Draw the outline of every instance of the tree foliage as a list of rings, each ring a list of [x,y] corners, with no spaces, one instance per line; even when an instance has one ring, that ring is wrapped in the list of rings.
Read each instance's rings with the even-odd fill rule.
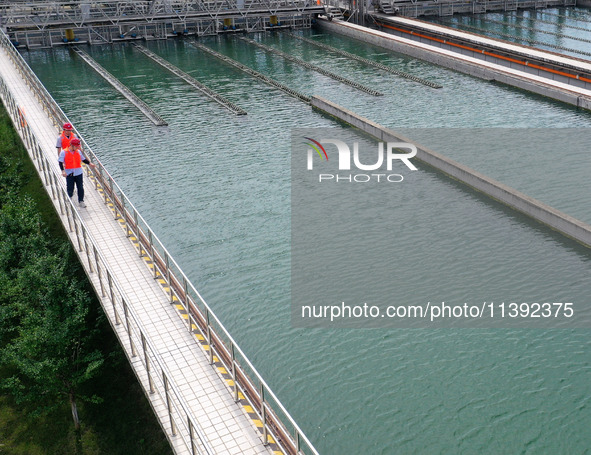
[[[9,165],[4,157],[0,157],[0,365],[7,374],[0,382],[0,388],[12,395],[18,403],[31,403],[37,414],[46,413],[59,406],[66,400],[70,402],[75,422],[78,427],[76,399],[99,401],[97,396],[77,396],[80,386],[99,372],[104,360],[103,354],[95,347],[98,334],[97,323],[91,311],[91,298],[74,275],[76,262],[70,256],[71,249],[65,242],[52,240],[43,226],[38,211],[30,198],[18,195],[14,188],[23,182],[18,176],[18,165]]]

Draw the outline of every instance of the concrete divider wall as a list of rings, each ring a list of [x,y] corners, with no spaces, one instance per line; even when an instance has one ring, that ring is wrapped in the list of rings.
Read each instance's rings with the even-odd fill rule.
[[[487,66],[484,60],[482,65],[474,63],[437,52],[435,46],[432,50],[426,49],[427,44],[419,43],[415,45],[407,43],[407,39],[364,27],[337,21],[328,21],[320,19],[318,23],[321,28],[400,53],[433,63],[437,65],[490,81],[496,81],[532,92],[586,109],[591,109],[591,99],[572,91],[550,86],[531,79],[522,78]]]
[[[565,235],[591,247],[591,226],[531,197],[448,158],[436,152],[426,148],[397,133],[330,101],[314,95],[311,100],[312,107],[339,119],[385,142],[405,142],[414,144],[418,148],[416,158],[455,179],[461,182],[558,231]]]

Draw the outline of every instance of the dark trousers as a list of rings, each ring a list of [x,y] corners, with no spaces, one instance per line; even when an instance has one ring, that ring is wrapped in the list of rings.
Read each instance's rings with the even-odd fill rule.
[[[83,173],[77,176],[69,175],[66,176],[67,193],[70,198],[73,196],[74,186],[75,184],[77,189],[78,201],[84,201],[83,177]]]

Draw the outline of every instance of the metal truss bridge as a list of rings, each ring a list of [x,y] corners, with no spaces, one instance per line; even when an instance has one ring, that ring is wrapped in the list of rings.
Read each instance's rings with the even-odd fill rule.
[[[96,2],[86,0],[68,1],[15,1],[0,3],[0,25],[8,34],[13,42],[33,47],[49,47],[70,42],[106,43],[128,39],[163,39],[180,35],[212,35],[243,30],[249,32],[284,27],[309,27],[314,16],[325,11],[323,6],[316,0],[142,0],[138,1],[120,0],[111,0]]]

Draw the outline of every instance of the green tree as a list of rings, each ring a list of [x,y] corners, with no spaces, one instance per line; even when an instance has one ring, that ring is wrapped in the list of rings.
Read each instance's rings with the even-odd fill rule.
[[[2,343],[0,347],[0,366],[10,373],[0,381],[0,387],[10,393],[18,403],[31,403],[37,414],[44,414],[56,408],[65,398],[69,401],[76,430],[80,427],[77,405],[79,399],[96,402],[100,399],[95,396],[79,396],[80,386],[99,372],[104,360],[102,352],[92,347],[98,333],[97,321],[93,321],[90,309],[91,300],[69,268],[76,262],[67,257],[65,245],[53,253],[43,233],[32,203],[25,198],[15,198],[0,209],[0,289],[2,293],[0,312],[0,332]]]
[[[6,344],[16,332],[20,322],[19,310],[22,308],[17,303],[21,296],[20,291],[16,283],[16,279],[21,270],[41,255],[47,254],[49,246],[41,224],[40,217],[31,199],[23,197],[19,198],[13,194],[10,198],[0,197],[0,348]]]

